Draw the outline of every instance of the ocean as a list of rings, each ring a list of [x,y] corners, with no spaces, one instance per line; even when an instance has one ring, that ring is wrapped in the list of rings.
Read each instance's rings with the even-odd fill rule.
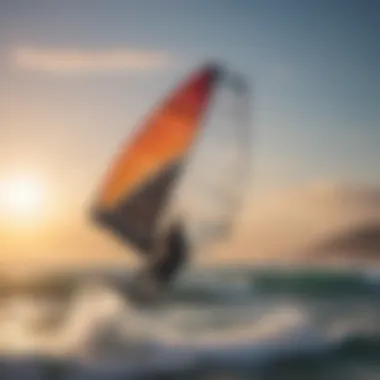
[[[231,268],[190,269],[179,278],[167,299],[155,307],[136,308],[125,298],[123,289],[131,274],[119,269],[91,269],[37,276],[22,286],[5,282],[1,285],[0,296],[0,379],[172,379],[233,380],[237,379],[280,380],[316,379],[327,380],[380,380],[380,276],[375,272],[367,270],[346,270],[291,268]]]

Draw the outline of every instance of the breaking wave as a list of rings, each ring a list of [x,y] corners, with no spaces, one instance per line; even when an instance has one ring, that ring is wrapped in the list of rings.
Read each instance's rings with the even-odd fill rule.
[[[82,371],[91,378],[90,373],[119,373],[132,378],[167,374],[196,377],[228,370],[242,378],[255,373],[258,379],[271,375],[273,379],[282,378],[279,374],[308,371],[312,368],[324,378],[332,372],[339,378],[342,368],[346,368],[350,376],[360,372],[360,379],[366,379],[368,368],[376,367],[379,375],[380,367],[376,361],[380,354],[380,327],[378,323],[380,312],[377,276],[352,274],[342,276],[324,273],[312,275],[267,272],[253,273],[249,270],[211,271],[189,274],[178,282],[169,300],[152,309],[138,309],[129,303],[121,287],[110,286],[108,282],[94,279],[77,283],[69,296],[59,292],[55,294],[9,294],[3,298],[0,314],[0,347],[4,355],[0,367],[10,373],[20,370],[18,363],[23,360],[26,368],[38,368],[42,371]]]

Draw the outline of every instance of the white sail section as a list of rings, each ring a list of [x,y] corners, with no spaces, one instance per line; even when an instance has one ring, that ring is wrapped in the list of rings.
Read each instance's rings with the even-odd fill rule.
[[[246,187],[249,172],[250,158],[250,145],[251,141],[249,119],[249,93],[247,83],[240,77],[225,73],[225,77],[220,82],[213,106],[209,111],[208,119],[200,140],[190,155],[187,167],[178,186],[176,195],[173,199],[170,212],[183,222],[189,239],[195,251],[201,250],[228,237],[234,228]]]

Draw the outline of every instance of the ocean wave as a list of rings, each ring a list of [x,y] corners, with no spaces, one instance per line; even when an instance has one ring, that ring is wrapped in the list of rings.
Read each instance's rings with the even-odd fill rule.
[[[358,271],[351,270],[295,269],[278,269],[268,268],[268,269],[232,271],[215,271],[207,275],[186,278],[175,287],[174,296],[179,301],[184,300],[204,302],[216,302],[232,300],[240,300],[245,297],[250,297],[254,295],[283,295],[283,294],[312,296],[331,297],[335,296],[374,295],[380,294],[380,276],[378,272],[366,270]]]
[[[336,297],[332,299],[325,284],[322,288],[326,294],[323,298],[289,289],[285,292],[264,293],[257,288],[258,278],[253,272],[221,273],[216,271],[211,275],[184,278],[178,282],[170,299],[159,307],[148,309],[139,309],[130,304],[122,289],[95,279],[78,285],[69,298],[44,296],[12,295],[0,312],[0,347],[3,354],[38,356],[35,362],[29,358],[28,366],[43,365],[50,371],[77,371],[85,373],[114,373],[116,379],[119,373],[134,378],[164,373],[210,373],[221,370],[243,373],[259,373],[258,380],[263,373],[290,373],[297,367],[301,372],[314,367],[323,372],[328,365],[338,368],[338,363],[344,363],[345,367],[358,362],[374,366],[380,354],[380,327],[378,323],[380,301],[373,291],[363,294],[347,290],[347,297]],[[264,274],[265,280],[279,284],[287,281],[290,275],[282,274],[272,280]],[[309,280],[319,283],[331,278],[329,274]],[[5,359],[4,366],[10,369],[19,358],[11,362]],[[306,278],[294,282],[299,286]],[[377,282],[371,277],[370,287]],[[362,276],[360,281],[366,281]]]
[[[231,344],[223,347],[217,346],[207,350],[198,347],[186,348],[171,347],[166,345],[154,347],[161,352],[152,359],[147,351],[139,360],[126,360],[92,361],[75,358],[50,357],[47,355],[41,356],[1,357],[0,362],[0,377],[12,379],[24,378],[33,379],[59,378],[70,379],[160,379],[164,378],[199,379],[220,378],[243,379],[252,379],[264,380],[301,379],[310,378],[314,379],[369,380],[377,379],[380,369],[378,358],[380,354],[380,337],[373,337],[357,335],[348,336],[339,341],[328,342],[319,337],[318,341],[308,333],[303,333],[286,342],[248,344]]]

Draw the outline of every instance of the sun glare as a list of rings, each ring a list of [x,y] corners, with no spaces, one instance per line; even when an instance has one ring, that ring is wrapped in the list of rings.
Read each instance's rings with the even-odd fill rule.
[[[40,215],[44,205],[44,201],[46,197],[45,190],[42,182],[35,178],[25,176],[16,177],[0,180],[0,197],[1,209],[5,209],[5,210],[9,217],[20,219],[31,218],[36,218]]]

